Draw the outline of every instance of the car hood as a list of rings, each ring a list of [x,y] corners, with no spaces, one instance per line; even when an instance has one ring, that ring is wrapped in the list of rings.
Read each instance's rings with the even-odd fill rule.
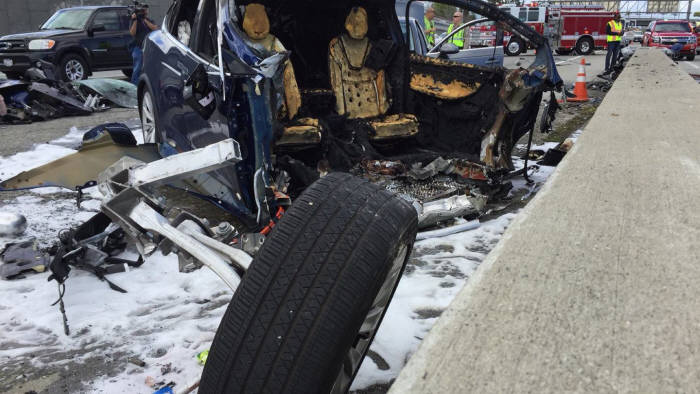
[[[677,36],[684,37],[682,36],[689,37],[694,36],[694,34],[689,32],[683,32],[680,31],[676,32],[657,32],[653,33],[653,35],[661,37],[679,37]]]
[[[74,33],[81,31],[79,30],[58,29],[56,30],[42,30],[34,32],[14,34],[0,37],[0,40],[16,40],[37,39],[54,37]]]

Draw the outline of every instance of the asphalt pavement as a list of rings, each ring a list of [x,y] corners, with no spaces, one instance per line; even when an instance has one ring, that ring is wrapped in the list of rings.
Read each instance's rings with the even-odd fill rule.
[[[580,65],[581,59],[584,58],[586,65],[585,69],[587,82],[591,82],[595,80],[597,75],[604,71],[606,52],[605,50],[596,50],[593,54],[584,56],[574,54],[569,56],[564,56],[556,55],[554,56],[558,71],[567,86],[572,85],[575,81]],[[528,53],[513,57],[505,56],[504,61],[505,68],[527,67],[534,59],[534,51],[528,51]],[[683,70],[692,75],[700,75],[700,56],[697,56],[692,62],[684,59],[677,62]],[[639,44],[633,44],[634,46],[639,47]]]

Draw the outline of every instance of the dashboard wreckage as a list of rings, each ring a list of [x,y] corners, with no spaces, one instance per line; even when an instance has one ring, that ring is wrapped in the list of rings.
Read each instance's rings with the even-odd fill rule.
[[[144,257],[158,250],[179,255],[182,268],[204,265],[215,271],[235,293],[217,332],[202,375],[199,392],[347,392],[384,315],[409,256],[418,229],[433,226],[445,220],[477,213],[487,199],[504,191],[505,179],[515,171],[511,156],[515,142],[534,129],[543,93],[562,86],[548,43],[530,27],[491,4],[476,0],[441,1],[489,19],[538,48],[532,66],[513,70],[456,63],[446,58],[457,48],[446,43],[436,59],[410,53],[392,0],[280,1],[175,0],[160,29],[149,36],[144,45],[144,70],[137,89],[145,144],[138,145],[128,129],[112,124],[88,132],[82,149],[73,155],[2,182],[4,190],[42,186],[86,187],[97,184],[104,197],[100,214],[78,229],[61,235],[61,246],[49,268],[61,285],[67,278],[70,264],[84,267],[91,256],[107,262],[130,240]],[[173,189],[213,204],[233,217],[232,223],[196,216],[168,198]],[[428,187],[435,178],[449,179],[454,188],[437,191]],[[555,104],[545,109],[543,128],[554,118]]]

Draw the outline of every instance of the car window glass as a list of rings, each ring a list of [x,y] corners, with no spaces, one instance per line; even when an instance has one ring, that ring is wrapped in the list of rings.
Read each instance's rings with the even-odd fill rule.
[[[685,22],[680,22],[678,23],[660,23],[656,25],[655,32],[690,32],[690,26]]]
[[[418,46],[422,48],[425,53],[429,48],[429,44],[428,46],[427,40],[424,34],[419,34],[418,37]],[[417,24],[416,28],[419,32],[422,31],[420,26],[418,25]]]
[[[128,30],[130,26],[131,15],[129,14],[128,10],[119,10],[118,13],[118,18],[119,16],[121,30]]]
[[[524,7],[522,8],[520,8],[518,18],[522,21],[526,21],[527,19],[527,13],[528,9]]]
[[[93,11],[91,10],[80,9],[78,10],[63,10],[57,12],[47,20],[41,28],[42,30],[55,29],[74,29],[79,30],[84,28]]]
[[[530,22],[534,22],[538,21],[539,17],[539,8],[530,8],[528,11],[528,21]]]
[[[409,34],[409,50],[413,52],[415,49],[414,43],[413,40],[413,34]],[[402,32],[404,37],[406,36],[406,26],[405,19],[402,18],[400,21],[400,24]]]
[[[105,31],[117,31],[121,30],[121,24],[120,17],[117,10],[103,10],[105,11],[100,11],[96,14],[94,20],[93,18],[92,26],[102,25],[105,27]]]

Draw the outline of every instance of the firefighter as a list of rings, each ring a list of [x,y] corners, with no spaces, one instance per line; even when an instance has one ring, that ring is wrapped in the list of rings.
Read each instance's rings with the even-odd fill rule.
[[[605,70],[602,75],[607,75],[612,72],[612,68],[616,63],[620,50],[621,40],[624,33],[623,30],[623,26],[619,11],[616,11],[612,20],[611,20],[606,24],[607,44],[607,53],[605,63]]]
[[[424,17],[424,30],[429,46],[431,47],[435,45],[435,35],[436,29],[433,20],[435,16],[435,12],[434,8],[430,7],[426,10]]]
[[[464,30],[466,29],[462,29],[452,36],[448,42],[452,43],[460,49],[464,49]],[[462,14],[460,11],[456,11],[453,15],[453,22],[449,26],[447,32],[448,35],[455,29],[462,25]]]

